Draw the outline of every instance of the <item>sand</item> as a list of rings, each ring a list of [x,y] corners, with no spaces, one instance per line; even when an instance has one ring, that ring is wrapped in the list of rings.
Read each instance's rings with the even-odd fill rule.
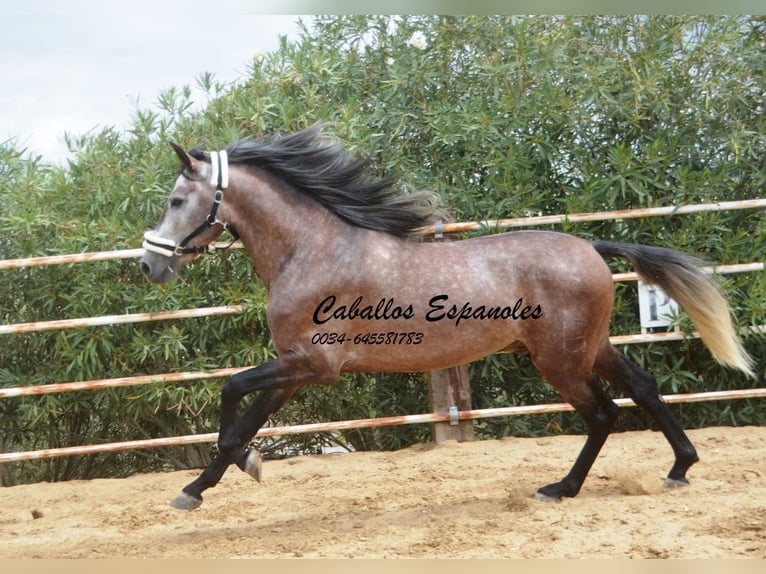
[[[369,452],[301,457],[265,462],[261,484],[232,467],[217,487],[206,492],[204,505],[192,512],[177,511],[167,504],[198,472],[192,471],[137,475],[128,478],[46,483],[0,488],[0,558],[314,558],[389,558],[400,557],[435,558],[766,558],[766,427],[719,427],[688,431],[702,459],[689,471],[690,487],[667,489],[662,482],[672,462],[672,452],[661,434],[650,431],[619,433],[610,437],[578,497],[555,504],[535,501],[535,488],[563,477],[583,443],[583,437],[517,438],[466,443],[427,444],[393,452]]]

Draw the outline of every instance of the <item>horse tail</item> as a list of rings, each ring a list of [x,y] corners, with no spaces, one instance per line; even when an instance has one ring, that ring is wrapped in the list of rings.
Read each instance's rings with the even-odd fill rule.
[[[681,307],[693,320],[703,341],[717,362],[740,370],[755,378],[752,360],[744,349],[733,324],[731,309],[716,283],[698,267],[704,262],[696,258],[681,252],[670,249],[633,244],[626,244],[595,240],[592,245],[603,258],[624,257],[632,262],[638,275],[647,283],[660,286],[668,295],[678,302]]]

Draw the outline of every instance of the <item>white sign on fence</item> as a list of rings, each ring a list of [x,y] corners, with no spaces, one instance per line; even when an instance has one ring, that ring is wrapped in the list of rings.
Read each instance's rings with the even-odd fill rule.
[[[655,285],[650,285],[638,280],[638,293],[641,329],[660,327],[667,327],[672,323],[673,317],[678,315],[679,309],[677,302],[668,296],[663,289]]]

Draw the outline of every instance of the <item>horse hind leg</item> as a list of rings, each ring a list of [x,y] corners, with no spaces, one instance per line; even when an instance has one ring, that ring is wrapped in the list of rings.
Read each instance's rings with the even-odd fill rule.
[[[618,415],[619,409],[602,391],[593,377],[584,376],[577,378],[570,378],[546,376],[547,380],[551,383],[568,403],[572,405],[585,420],[588,428],[588,435],[584,445],[569,473],[561,481],[541,487],[536,494],[537,499],[543,501],[559,501],[564,497],[573,497],[578,494],[589,472],[608,436]]]
[[[675,456],[675,461],[664,482],[668,487],[688,485],[687,471],[698,459],[697,452],[667,404],[663,401],[654,377],[647,373],[617,350],[607,341],[598,354],[594,368],[599,375],[624,392],[653,418],[671,446]]]

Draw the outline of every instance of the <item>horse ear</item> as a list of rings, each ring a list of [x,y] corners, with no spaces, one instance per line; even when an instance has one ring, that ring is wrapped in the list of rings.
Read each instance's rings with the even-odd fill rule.
[[[194,171],[191,157],[186,151],[173,141],[170,141],[169,144],[173,149],[181,162],[189,172]]]

